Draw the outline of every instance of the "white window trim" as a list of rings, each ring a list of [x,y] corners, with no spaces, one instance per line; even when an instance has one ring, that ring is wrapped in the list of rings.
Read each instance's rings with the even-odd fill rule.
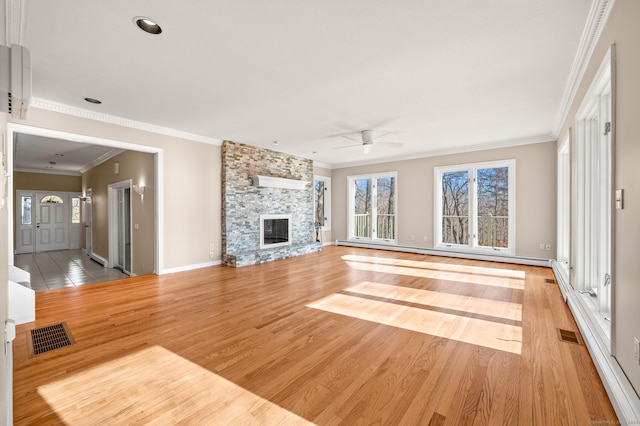
[[[322,231],[331,231],[331,177],[324,176],[318,175],[314,175],[314,195],[315,193],[315,181],[323,181],[325,190],[324,203],[324,208],[325,218],[324,225],[319,229]],[[315,216],[315,197],[314,199],[314,218]]]
[[[575,233],[575,254],[574,275],[570,284],[582,295],[577,299],[591,318],[593,323],[599,326],[595,332],[612,353],[611,321],[614,316],[615,308],[614,304],[615,278],[612,273],[614,262],[614,220],[612,196],[613,192],[614,174],[612,160],[615,130],[613,112],[614,99],[612,49],[610,49],[605,56],[576,114],[576,210],[573,217],[576,222]],[[602,129],[605,122],[612,123],[608,144],[603,142]],[[609,275],[609,286],[604,285],[604,273]],[[597,201],[602,197],[609,197],[604,203]],[[594,294],[598,295],[592,298],[588,293]]]
[[[398,187],[397,170],[390,172],[386,172],[347,176],[348,198],[347,202],[348,208],[348,239],[354,241],[373,241],[377,243],[396,245],[398,237]],[[375,180],[382,177],[390,177],[394,178],[395,186],[395,192],[394,207],[395,215],[394,219],[395,239],[386,239],[362,237],[355,237],[354,232],[355,202],[354,204],[355,194],[355,188],[354,181],[361,179],[370,179]],[[376,196],[372,193],[371,208],[374,215],[377,210]]]
[[[516,228],[516,214],[515,210],[516,202],[516,159],[508,159],[485,162],[472,163],[435,167],[434,172],[435,193],[434,210],[434,246],[442,250],[481,253],[515,254]],[[473,181],[469,188],[470,240],[469,245],[462,245],[442,243],[442,222],[441,218],[442,206],[442,172],[468,170],[470,180],[476,176],[477,169],[504,167],[509,167],[508,181],[509,189],[508,199],[509,221],[509,239],[507,248],[481,247],[476,245],[477,235],[476,229],[477,206],[476,199],[477,183]],[[475,233],[476,238],[472,237]]]
[[[557,163],[558,171],[557,190],[557,261],[566,283],[570,281],[569,273],[570,269],[571,245],[571,134],[569,130],[558,150]]]

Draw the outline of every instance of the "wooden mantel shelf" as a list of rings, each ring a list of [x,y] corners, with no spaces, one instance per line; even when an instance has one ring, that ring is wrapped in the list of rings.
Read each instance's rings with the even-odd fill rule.
[[[251,176],[253,186],[260,187],[279,188],[286,189],[290,189],[301,190],[305,189],[308,182],[300,180],[291,179],[260,175]]]

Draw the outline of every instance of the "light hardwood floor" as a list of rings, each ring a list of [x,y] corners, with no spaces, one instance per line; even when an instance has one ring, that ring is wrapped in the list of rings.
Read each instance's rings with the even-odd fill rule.
[[[551,269],[342,247],[326,247],[323,252],[239,269],[220,266],[161,276],[144,276],[88,286],[61,289],[37,294],[37,322],[20,326],[14,346],[14,424],[207,424],[427,424],[584,425],[592,421],[615,421],[615,414],[585,346],[559,341],[557,328],[578,331],[556,285],[544,282],[553,276]],[[29,359],[26,344],[28,330],[65,321],[77,343]]]

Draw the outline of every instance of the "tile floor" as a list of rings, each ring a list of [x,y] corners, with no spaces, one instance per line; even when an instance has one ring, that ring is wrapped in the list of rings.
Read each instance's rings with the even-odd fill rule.
[[[108,281],[128,277],[117,269],[106,268],[90,259],[82,250],[63,250],[49,252],[15,255],[14,265],[31,273],[31,288],[36,292]]]

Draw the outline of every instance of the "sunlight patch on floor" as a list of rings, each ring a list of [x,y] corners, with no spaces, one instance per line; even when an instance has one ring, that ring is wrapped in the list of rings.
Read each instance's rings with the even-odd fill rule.
[[[432,262],[390,258],[369,256],[347,255],[341,257],[346,261],[352,261],[402,266],[443,271],[458,272],[466,273],[518,279],[525,279],[525,272],[521,270],[516,270],[463,265],[452,263],[438,263]]]
[[[180,422],[191,424],[239,424],[310,425],[313,424],[279,406],[270,402],[160,346],[153,346],[39,387],[38,392],[60,419],[68,425],[105,424],[173,424]]]
[[[483,315],[518,321],[522,321],[522,304],[516,303],[486,299],[462,295],[458,295],[406,287],[370,282],[364,282],[359,285],[347,288],[346,291],[367,295],[386,298],[406,302],[413,303]]]
[[[351,261],[343,258],[349,266],[355,269],[364,271],[384,273],[427,278],[441,280],[469,283],[474,284],[507,288],[524,289],[524,279],[494,276],[470,272],[453,272],[446,270],[442,270],[422,268],[411,266],[396,266],[396,259],[386,259],[387,261],[392,260],[395,262],[379,262],[373,263],[370,261]],[[449,267],[453,265],[446,265]]]
[[[306,306],[313,308],[350,317],[422,333],[517,354],[521,354],[522,342],[522,327],[444,313],[353,296],[341,294],[333,294]]]

